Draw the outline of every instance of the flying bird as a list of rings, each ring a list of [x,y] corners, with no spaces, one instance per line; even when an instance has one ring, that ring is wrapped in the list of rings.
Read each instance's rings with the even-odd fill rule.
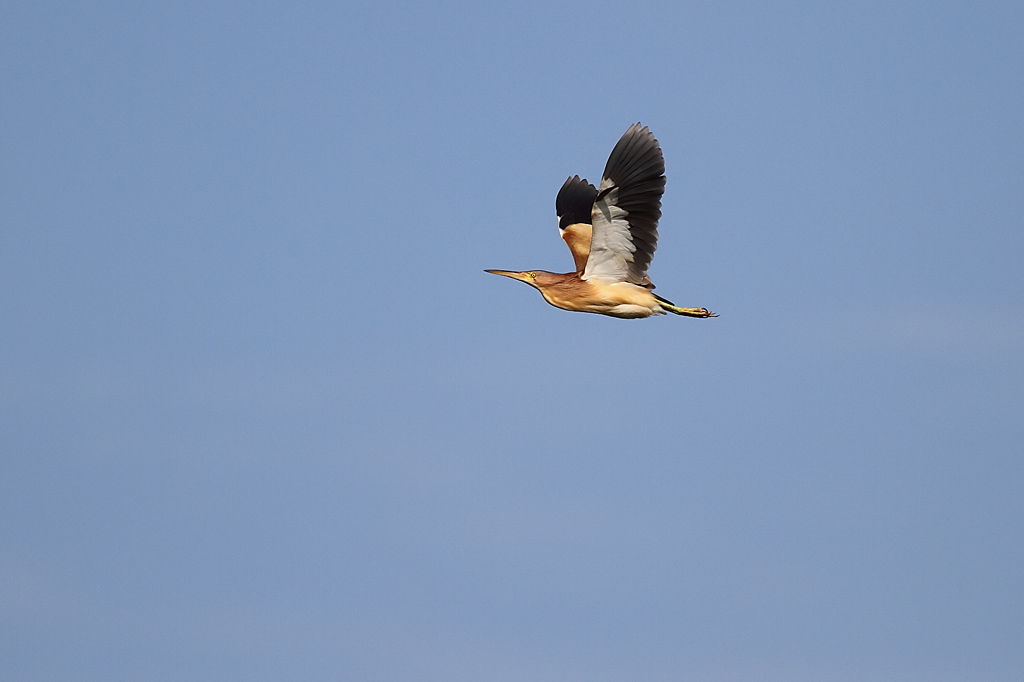
[[[626,131],[615,146],[607,162],[600,184],[597,188],[577,175],[567,179],[557,194],[556,205],[560,235],[571,251],[576,267],[574,272],[559,274],[539,270],[525,271],[485,270],[489,273],[509,277],[528,284],[539,290],[548,303],[564,310],[595,313],[622,318],[641,318],[667,313],[700,318],[718,317],[706,308],[682,308],[653,293],[654,286],[646,273],[657,246],[657,228],[666,179],[664,161],[660,145],[648,128],[637,123]]]

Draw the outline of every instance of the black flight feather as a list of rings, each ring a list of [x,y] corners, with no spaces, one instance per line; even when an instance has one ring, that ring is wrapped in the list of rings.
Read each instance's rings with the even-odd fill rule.
[[[578,223],[591,224],[592,210],[598,191],[593,185],[576,175],[567,179],[556,196],[556,213],[559,218],[559,228],[563,229],[570,225]]]

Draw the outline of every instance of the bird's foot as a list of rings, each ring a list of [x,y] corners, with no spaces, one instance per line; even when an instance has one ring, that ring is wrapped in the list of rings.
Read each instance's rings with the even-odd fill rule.
[[[662,301],[658,301],[661,307],[675,314],[685,316],[700,318],[718,317],[718,315],[710,311],[706,308],[685,308],[672,305]]]

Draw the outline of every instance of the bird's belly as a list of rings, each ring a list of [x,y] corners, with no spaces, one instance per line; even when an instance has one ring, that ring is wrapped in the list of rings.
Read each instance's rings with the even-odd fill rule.
[[[576,280],[573,286],[564,291],[554,288],[542,292],[546,300],[556,307],[566,310],[602,314],[622,318],[641,318],[664,313],[654,297],[646,288],[623,282],[608,283],[597,280]]]
[[[641,318],[664,313],[659,307],[652,307],[630,304],[620,304],[603,313],[604,314],[620,318],[630,319]]]

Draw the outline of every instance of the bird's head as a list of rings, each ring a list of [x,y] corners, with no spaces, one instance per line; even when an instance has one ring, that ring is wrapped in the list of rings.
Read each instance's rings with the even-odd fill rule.
[[[546,283],[546,277],[552,274],[544,271],[510,271],[487,269],[485,272],[511,278],[528,284],[536,288]]]

